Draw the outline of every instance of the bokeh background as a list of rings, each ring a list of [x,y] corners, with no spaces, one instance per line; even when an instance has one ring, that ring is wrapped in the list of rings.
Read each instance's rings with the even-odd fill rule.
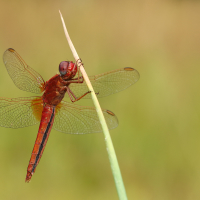
[[[38,72],[47,80],[58,72],[58,63],[63,60],[74,60],[64,35],[58,11],[60,8],[64,18],[71,38],[79,54],[83,61],[88,74],[93,75],[123,67],[133,67],[138,70],[141,76],[139,81],[135,85],[128,89],[112,96],[100,99],[101,106],[113,111],[119,118],[119,127],[111,132],[112,137],[127,193],[128,199],[149,200],[179,200],[200,199],[200,91],[200,1],[187,0],[145,0],[119,1],[65,0],[48,1],[30,0],[6,1],[0,0],[0,56],[8,48],[13,47],[30,66]],[[51,134],[42,158],[30,183],[24,183],[26,171],[39,126],[35,126],[19,129],[9,129],[0,127],[0,199],[4,200],[43,199],[68,199],[75,200],[82,199],[86,200],[118,199],[105,146],[103,134],[73,135],[68,135],[52,130]],[[9,77],[1,58],[0,65],[0,97],[19,97],[36,95],[18,90]],[[79,104],[92,106],[92,100],[82,100]]]

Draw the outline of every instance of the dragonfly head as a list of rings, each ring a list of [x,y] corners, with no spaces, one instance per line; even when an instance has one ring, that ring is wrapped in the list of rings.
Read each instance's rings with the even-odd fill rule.
[[[60,76],[65,80],[67,80],[72,78],[76,75],[77,71],[77,67],[76,64],[71,61],[63,61],[59,64],[59,68]]]

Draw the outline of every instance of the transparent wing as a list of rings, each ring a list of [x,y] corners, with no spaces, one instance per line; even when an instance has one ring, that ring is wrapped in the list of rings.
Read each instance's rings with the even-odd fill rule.
[[[138,81],[140,76],[139,75],[138,71],[132,68],[128,67],[124,68],[123,68],[112,71],[98,75],[89,77],[90,80],[95,92],[98,93],[97,97],[104,97],[121,91],[127,88],[132,85]],[[87,86],[84,81],[84,83],[76,84],[70,84],[70,86],[69,86],[72,91],[76,96],[77,97],[79,97],[88,91],[88,87]],[[83,98],[91,98],[91,97],[90,93]]]
[[[36,93],[40,93],[43,91],[45,82],[44,81],[40,74],[39,74],[25,63],[25,62],[15,50],[11,48],[9,48],[4,52],[3,59],[5,65],[8,72],[8,73],[16,86],[20,89],[26,91]]]
[[[101,124],[100,124],[95,108],[91,107],[86,107],[63,101],[56,107],[56,114],[53,126],[54,129],[65,133],[72,134],[82,134],[91,133],[102,132]],[[117,127],[118,126],[118,122],[117,118],[113,112],[107,110],[103,110],[104,115],[109,129],[113,129]]]
[[[34,125],[40,122],[43,106],[41,97],[30,97],[26,98],[15,98],[11,99],[5,98],[0,98],[0,126],[6,127],[9,128],[20,128],[29,126]]]
[[[87,107],[76,105],[75,104],[62,101],[56,108],[56,114],[53,126],[54,129],[65,133],[74,134],[80,134],[91,133],[102,132],[101,126],[98,118],[95,109],[91,107]],[[43,102],[41,97],[27,97],[23,98],[15,98],[11,99],[7,98],[0,98],[0,126],[11,128],[20,128],[29,126],[34,125],[40,122],[43,108]],[[104,115],[109,129],[115,129],[118,125],[118,121],[116,116],[112,112],[107,110],[103,110]]]

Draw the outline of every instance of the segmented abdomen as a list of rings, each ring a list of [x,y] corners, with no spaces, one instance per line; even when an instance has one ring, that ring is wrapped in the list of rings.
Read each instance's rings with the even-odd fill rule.
[[[47,141],[52,127],[55,115],[55,107],[47,104],[43,109],[42,114],[41,120],[40,124],[39,129],[35,143],[32,153],[27,170],[27,173],[25,181],[28,182],[29,182],[33,174],[34,173],[39,162],[45,147]]]

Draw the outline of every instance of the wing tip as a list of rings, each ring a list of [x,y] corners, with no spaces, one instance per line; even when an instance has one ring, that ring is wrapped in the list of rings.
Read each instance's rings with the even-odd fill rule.
[[[107,118],[109,120],[107,121],[106,119],[107,123],[107,124],[110,130],[116,128],[118,125],[119,124],[117,116],[111,111],[109,110],[105,110],[106,113],[112,117],[110,118],[111,117]]]
[[[16,51],[12,48],[8,48],[7,51],[14,52]]]
[[[129,67],[125,67],[124,70],[127,71],[134,71],[136,69]]]
[[[105,111],[110,115],[115,116],[116,116],[112,111],[108,110]]]

